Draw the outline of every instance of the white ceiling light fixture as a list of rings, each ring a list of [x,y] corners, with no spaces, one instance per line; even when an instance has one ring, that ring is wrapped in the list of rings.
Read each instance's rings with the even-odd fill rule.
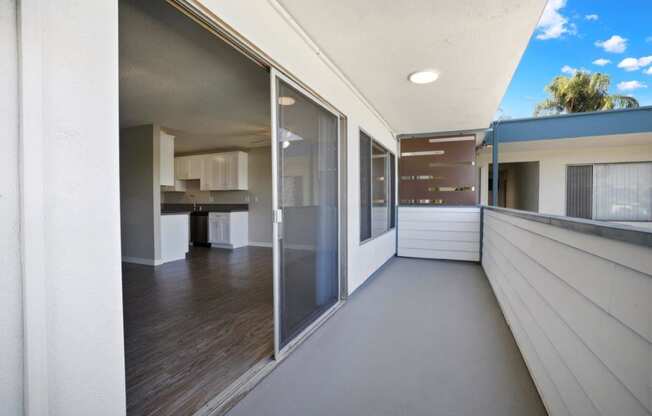
[[[437,71],[430,69],[424,70],[414,72],[409,75],[408,78],[409,81],[415,84],[426,84],[431,83],[435,81],[439,78],[439,74]]]
[[[294,104],[295,104],[296,100],[292,97],[286,96],[280,96],[278,99],[278,101],[279,105],[284,106],[290,106]]]

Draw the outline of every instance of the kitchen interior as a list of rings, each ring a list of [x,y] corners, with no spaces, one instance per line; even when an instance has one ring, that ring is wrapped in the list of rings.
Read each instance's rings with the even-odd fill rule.
[[[272,177],[269,72],[166,2],[119,1],[120,107],[120,165],[122,253],[127,405],[129,415],[194,414],[252,367],[273,355]]]

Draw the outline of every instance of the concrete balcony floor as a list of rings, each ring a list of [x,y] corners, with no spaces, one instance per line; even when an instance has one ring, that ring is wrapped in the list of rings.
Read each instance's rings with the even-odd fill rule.
[[[511,333],[503,317],[485,274],[479,265],[470,263],[394,258],[350,298],[347,304],[281,364],[230,412],[228,416],[273,415],[284,416],[355,415],[391,416],[497,415],[546,415],[545,410]]]

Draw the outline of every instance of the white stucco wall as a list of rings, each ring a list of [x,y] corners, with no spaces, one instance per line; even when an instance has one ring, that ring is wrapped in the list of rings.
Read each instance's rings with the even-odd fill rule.
[[[24,247],[25,357],[25,401],[28,414],[47,414],[51,416],[100,415],[125,415],[125,390],[120,249],[118,142],[118,17],[117,2],[97,2],[24,0],[20,2],[18,51],[21,57],[21,86],[20,103],[21,141],[24,149],[19,170],[24,186],[21,190],[23,225],[21,239]],[[3,400],[1,413],[5,413],[7,402]]]
[[[619,146],[590,146],[581,147],[555,146],[553,142],[549,144],[550,150],[527,150],[511,151],[508,145],[499,146],[499,163],[540,161],[539,209],[540,213],[556,215],[566,215],[566,166],[574,164],[631,162],[652,161],[652,134],[650,134],[650,144],[642,144]],[[481,204],[487,204],[488,192],[488,166],[491,161],[491,148],[478,154],[478,164],[481,169]]]
[[[394,231],[387,233],[376,239],[363,245],[359,244],[359,129],[362,128],[391,151],[397,150],[397,143],[391,131],[356,95],[305,40],[273,6],[272,2],[261,0],[249,2],[206,0],[201,2],[212,12],[260,49],[293,75],[315,91],[347,117],[348,141],[348,231],[349,235],[348,248],[348,286],[350,294],[395,253],[396,243],[396,236]]]
[[[2,407],[1,414],[13,415],[23,415],[23,378],[22,287],[20,267],[18,149],[19,142],[18,119],[18,78],[16,10],[16,0],[0,0],[0,82],[0,125],[2,125],[0,136],[1,149],[0,154],[0,237],[0,402]]]
[[[25,0],[21,4],[21,38],[18,51],[28,57],[21,72],[28,87],[18,99],[28,111],[23,116],[30,145],[37,153],[29,152],[27,158],[39,169],[28,174],[26,187],[35,220],[24,238],[34,250],[26,261],[30,285],[25,289],[30,311],[26,337],[36,341],[26,358],[37,377],[29,377],[26,401],[34,404],[34,415],[46,410],[49,415],[125,415],[125,391],[120,250],[118,77],[118,23],[117,2],[96,2]],[[227,2],[211,0],[205,2],[211,10],[348,117],[348,152],[349,290],[353,291],[395,252],[395,233],[391,232],[363,246],[359,246],[358,128],[363,128],[389,149],[396,150],[396,142],[391,132],[267,1]],[[15,232],[17,193],[10,178],[3,186],[11,187],[2,200],[3,213],[6,205],[10,220],[0,229],[3,234]],[[9,139],[3,157],[2,172],[8,171],[11,179],[16,153],[12,151],[11,128]],[[18,293],[15,244],[8,269],[10,289]],[[21,395],[20,380],[11,375],[11,386],[2,385],[2,398]],[[18,343],[11,343],[7,349],[13,356],[11,371],[15,374],[20,364]],[[15,335],[19,329],[16,324],[18,305],[14,297],[9,307],[14,309],[7,326]],[[10,94],[3,94],[2,105],[8,105],[8,121],[17,119]],[[2,42],[12,43],[12,24],[2,24]],[[12,14],[10,5],[2,3],[2,12]],[[15,86],[15,78],[8,77],[1,81]],[[9,56],[8,63],[10,68],[17,61]],[[13,412],[21,413],[19,402]]]

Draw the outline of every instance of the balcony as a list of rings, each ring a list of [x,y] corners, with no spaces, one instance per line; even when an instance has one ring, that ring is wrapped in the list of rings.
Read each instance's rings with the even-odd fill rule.
[[[544,408],[482,268],[473,263],[400,258],[394,258],[387,263],[349,302],[228,414],[234,416],[259,414],[272,415],[434,415],[545,415]]]
[[[278,415],[375,414],[443,415],[447,414],[520,415],[612,414],[645,415],[650,413],[651,338],[650,323],[652,284],[652,233],[632,228],[497,208],[483,208],[482,213],[482,263],[402,258],[393,258],[327,322],[228,414],[234,416],[254,414]]]

